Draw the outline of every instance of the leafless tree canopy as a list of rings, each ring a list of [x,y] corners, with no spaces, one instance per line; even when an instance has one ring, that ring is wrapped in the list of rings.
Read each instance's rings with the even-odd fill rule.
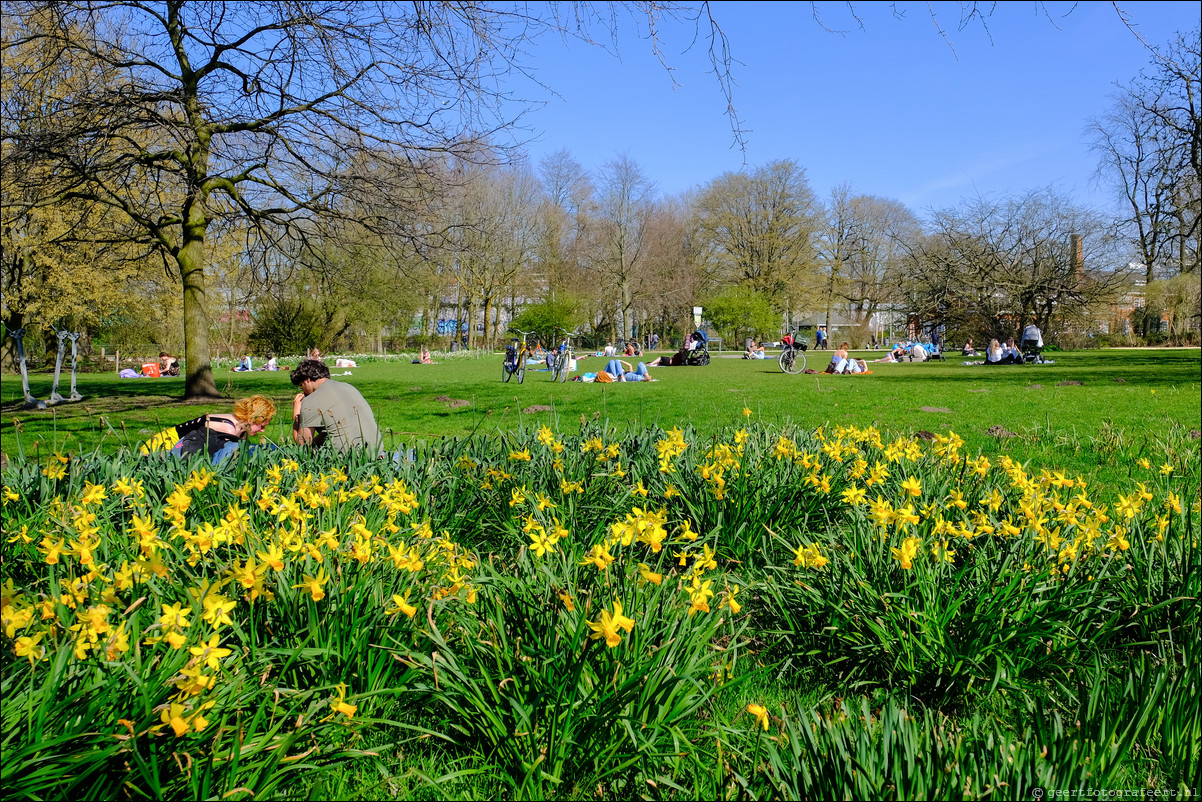
[[[938,323],[952,330],[1004,338],[1032,322],[1049,331],[1053,320],[1085,313],[1091,302],[1108,299],[1128,279],[1123,270],[1115,270],[1115,256],[1104,218],[1047,189],[999,201],[981,200],[935,213],[928,234],[914,242],[906,259],[905,290],[907,308],[920,320]],[[1074,233],[1088,245],[1083,266],[1076,263],[1071,247]],[[1105,267],[1086,271],[1084,265]]]

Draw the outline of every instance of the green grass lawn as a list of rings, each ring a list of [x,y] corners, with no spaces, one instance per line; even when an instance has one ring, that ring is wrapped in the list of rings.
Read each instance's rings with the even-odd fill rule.
[[[628,424],[693,427],[704,436],[743,421],[745,407],[753,420],[811,428],[826,425],[875,425],[890,431],[956,431],[973,450],[992,451],[1000,447],[1019,458],[1051,462],[1078,473],[1105,472],[1109,455],[1147,451],[1169,427],[1202,428],[1202,363],[1198,349],[1102,350],[1054,354],[1055,365],[991,367],[962,365],[957,358],[944,363],[871,364],[871,376],[785,375],[773,360],[753,361],[718,356],[708,367],[652,369],[656,382],[640,384],[552,383],[548,372],[530,371],[522,385],[501,382],[500,355],[439,355],[437,365],[415,365],[399,361],[361,362],[345,380],[357,386],[371,403],[391,449],[448,436],[491,433],[545,423],[562,432],[578,428],[581,417],[605,419],[620,429]],[[135,445],[161,428],[210,411],[229,411],[230,403],[182,404],[182,379],[119,380],[110,374],[85,374],[78,378],[84,401],[43,411],[22,410],[20,377],[5,375],[0,426],[5,454],[44,455],[51,451],[101,448],[105,453]],[[218,372],[218,387],[232,399],[259,392],[273,399],[281,411],[268,433],[274,439],[286,438],[292,387],[285,372]],[[44,398],[50,394],[51,375],[31,377],[33,395]],[[582,370],[600,370],[605,360],[594,356],[582,361]],[[829,354],[810,352],[810,367],[822,369]],[[998,438],[988,432],[995,425],[1017,436]]]

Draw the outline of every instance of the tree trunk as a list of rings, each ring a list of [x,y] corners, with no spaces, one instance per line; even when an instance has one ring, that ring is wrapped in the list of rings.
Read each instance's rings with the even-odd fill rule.
[[[481,347],[487,347],[491,337],[490,325],[492,309],[492,297],[488,296],[484,298],[483,311],[483,330],[481,336]]]
[[[187,220],[183,228],[183,244],[176,254],[182,280],[186,375],[185,398],[211,398],[220,397],[215,385],[210,362],[210,352],[208,340],[209,326],[206,301],[206,279],[204,271],[204,238],[207,226],[201,201],[194,200],[189,203]]]
[[[4,321],[5,327],[5,334],[0,353],[0,364],[4,370],[16,373],[19,369],[19,363],[15,341],[11,336],[11,332],[21,329],[25,323],[25,317],[22,312],[12,311],[6,317]]]
[[[622,280],[621,287],[622,307],[621,311],[622,323],[623,339],[628,341],[633,338],[632,314],[633,302],[631,287],[629,278]]]

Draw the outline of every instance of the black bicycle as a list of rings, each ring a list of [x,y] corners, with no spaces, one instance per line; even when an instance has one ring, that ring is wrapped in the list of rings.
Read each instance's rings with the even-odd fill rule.
[[[806,358],[805,353],[808,347],[808,341],[798,338],[794,335],[786,335],[782,342],[782,351],[779,357],[778,361],[782,371],[788,374],[797,374],[803,372],[806,367]]]

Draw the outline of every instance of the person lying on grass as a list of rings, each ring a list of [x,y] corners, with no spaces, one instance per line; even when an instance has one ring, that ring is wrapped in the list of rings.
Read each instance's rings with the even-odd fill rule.
[[[890,353],[883,357],[873,361],[887,363],[896,363],[904,361],[906,354],[906,349],[902,344],[898,343]]]
[[[630,363],[616,359],[610,359],[603,373],[610,377],[613,381],[624,382],[653,381],[644,362],[639,362],[637,368],[633,368]],[[599,372],[597,381],[604,381]]]
[[[190,456],[204,451],[216,465],[235,450],[240,442],[250,436],[259,434],[265,430],[275,413],[275,406],[268,398],[258,395],[236,401],[232,415],[204,415],[162,430],[140,446],[139,453],[145,456],[159,452],[169,452],[179,456]]]

